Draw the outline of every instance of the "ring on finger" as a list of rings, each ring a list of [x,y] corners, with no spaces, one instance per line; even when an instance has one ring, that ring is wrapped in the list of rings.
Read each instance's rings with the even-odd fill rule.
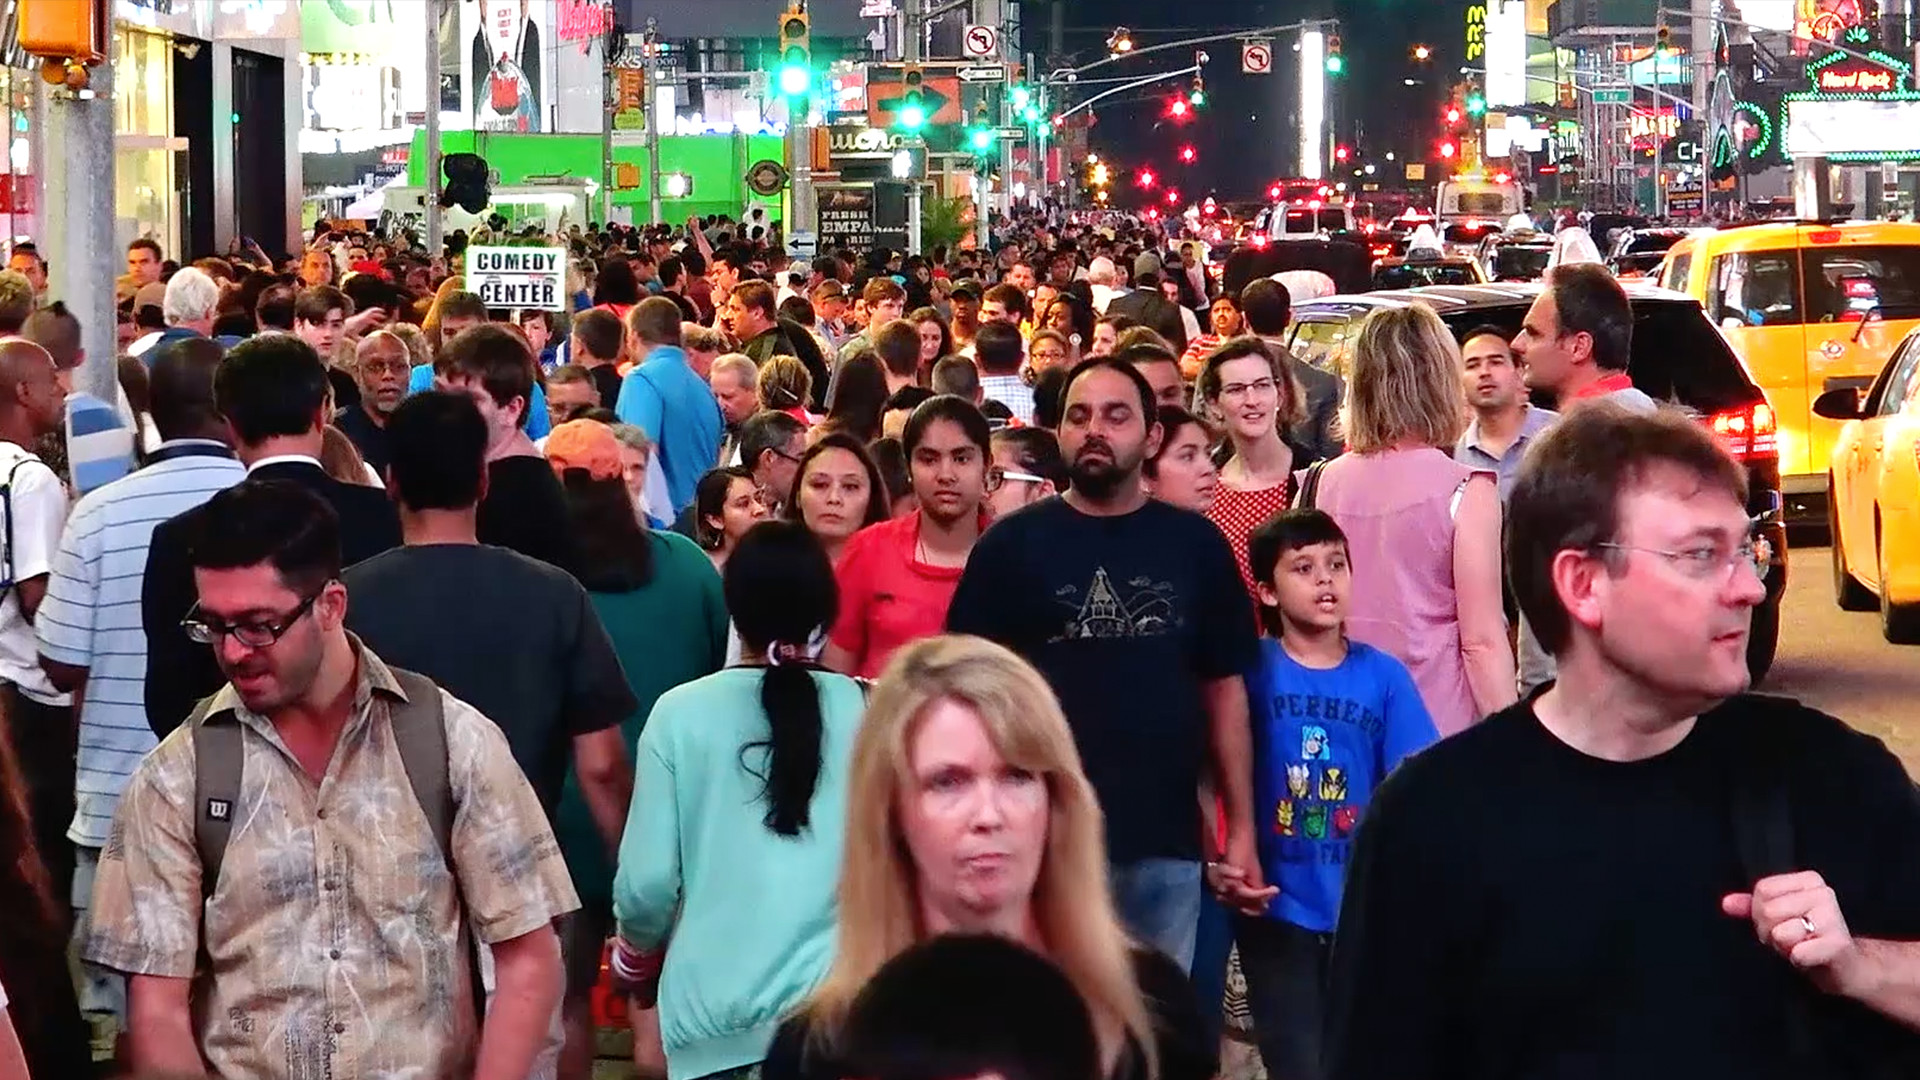
[[[1816,925],[1809,915],[1802,915],[1799,920],[1802,928],[1807,937],[1813,937],[1816,933]]]

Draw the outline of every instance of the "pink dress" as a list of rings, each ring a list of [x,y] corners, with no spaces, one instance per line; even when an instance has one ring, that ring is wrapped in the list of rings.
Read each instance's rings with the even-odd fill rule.
[[[1345,455],[1329,463],[1322,472],[1316,506],[1331,515],[1348,536],[1353,582],[1348,622],[1348,636],[1392,654],[1409,668],[1438,732],[1444,737],[1464,729],[1482,718],[1471,693],[1462,652],[1453,570],[1455,497],[1476,471],[1434,448]]]

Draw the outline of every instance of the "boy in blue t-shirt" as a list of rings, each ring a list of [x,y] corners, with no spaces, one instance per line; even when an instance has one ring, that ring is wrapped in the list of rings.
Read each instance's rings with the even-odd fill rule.
[[[1221,877],[1222,898],[1240,909],[1234,927],[1258,1044],[1269,1075],[1287,1080],[1319,1080],[1327,968],[1352,838],[1374,788],[1401,760],[1435,741],[1438,736],[1409,672],[1396,658],[1345,637],[1344,626],[1351,584],[1347,539],[1333,518],[1319,510],[1293,510],[1281,514],[1253,531],[1248,556],[1266,630],[1260,667],[1247,676],[1254,749],[1255,821],[1265,882],[1278,889],[1257,916],[1258,898]]]

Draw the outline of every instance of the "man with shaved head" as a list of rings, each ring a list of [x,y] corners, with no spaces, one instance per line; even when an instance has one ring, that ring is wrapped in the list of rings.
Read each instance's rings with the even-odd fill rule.
[[[224,351],[213,341],[201,337],[157,346],[150,355],[150,408],[160,439],[143,467],[79,498],[66,524],[34,625],[40,666],[56,689],[80,696],[78,754],[68,767],[77,772],[74,804],[60,826],[77,861],[74,901],[76,938],[84,943],[88,928],[92,877],[121,795],[136,763],[157,744],[138,694],[147,668],[147,639],[141,628],[140,602],[148,547],[154,528],[165,519],[201,505],[215,493],[242,480],[246,472],[227,444],[226,425],[213,406],[213,381]],[[111,1013],[125,1021],[125,978],[87,963],[80,990],[83,1011]]]
[[[386,428],[387,420],[405,396],[410,369],[410,354],[405,341],[392,331],[378,330],[362,338],[356,347],[353,373],[360,391],[359,400],[340,409],[333,419],[333,424],[349,437],[370,467],[384,477],[390,458]]]
[[[33,621],[44,597],[68,508],[66,489],[52,469],[28,449],[43,435],[61,429],[65,403],[51,354],[35,343],[16,338],[0,341],[0,583],[7,585],[0,599],[0,706],[7,718],[6,729],[26,784],[35,840],[52,881],[53,895],[63,900],[71,894],[74,851],[66,836],[75,811],[75,770],[76,733],[69,696],[54,685],[39,666]]]

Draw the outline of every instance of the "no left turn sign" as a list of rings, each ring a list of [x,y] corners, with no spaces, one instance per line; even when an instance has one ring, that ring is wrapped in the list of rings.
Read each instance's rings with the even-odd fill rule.
[[[1270,74],[1272,66],[1272,45],[1268,42],[1245,42],[1242,46],[1242,71],[1247,74]]]
[[[965,28],[963,43],[965,55],[974,58],[986,58],[998,56],[999,35],[997,28],[989,25],[973,24]]]

